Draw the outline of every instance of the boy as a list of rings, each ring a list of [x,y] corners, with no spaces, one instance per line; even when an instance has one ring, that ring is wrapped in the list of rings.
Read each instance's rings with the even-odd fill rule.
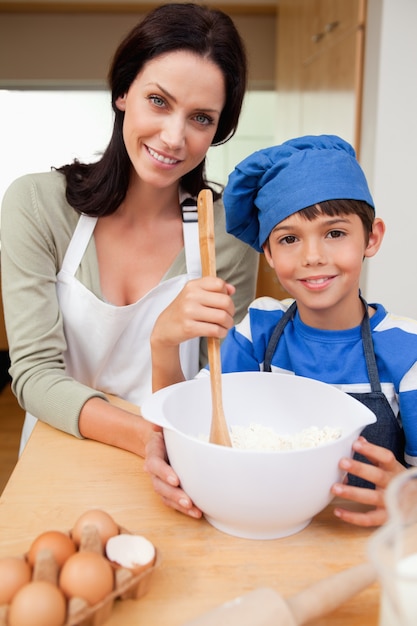
[[[230,327],[222,346],[222,372],[264,370],[309,377],[337,386],[371,408],[377,416],[377,423],[367,427],[355,445],[355,459],[341,459],[341,466],[350,472],[350,484],[333,486],[334,493],[347,499],[376,507],[365,513],[336,508],[335,514],[346,521],[362,525],[378,525],[386,520],[383,491],[392,476],[404,469],[404,464],[417,465],[417,423],[415,417],[417,402],[417,322],[392,316],[379,304],[368,305],[360,294],[359,284],[363,260],[377,254],[386,228],[381,218],[375,216],[374,204],[363,172],[350,145],[337,136],[302,137],[256,152],[240,163],[230,177],[224,195],[227,230],[264,254],[282,286],[294,300],[281,302],[267,297],[255,299],[242,323],[231,329],[232,308],[229,299],[234,290],[227,284],[201,283],[190,287],[190,314],[183,324],[184,340],[194,333],[223,337]],[[152,332],[154,390],[183,379],[176,355],[179,346],[167,346],[164,340],[164,321],[161,315]],[[163,450],[161,437],[155,437],[148,446],[147,468],[153,475],[155,489],[163,495],[168,503],[189,513],[198,515],[182,492],[168,491],[168,484],[176,485],[174,477],[157,461]]]

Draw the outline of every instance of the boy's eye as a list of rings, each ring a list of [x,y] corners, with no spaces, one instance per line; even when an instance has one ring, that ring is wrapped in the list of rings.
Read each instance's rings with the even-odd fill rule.
[[[294,243],[297,239],[295,236],[291,235],[288,235],[280,239],[279,243],[284,244],[290,244]]]
[[[339,238],[344,236],[344,234],[342,231],[338,230],[333,230],[329,232],[328,235],[329,238]]]

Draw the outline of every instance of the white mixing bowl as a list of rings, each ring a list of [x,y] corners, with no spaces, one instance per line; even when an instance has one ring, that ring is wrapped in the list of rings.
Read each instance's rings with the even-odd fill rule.
[[[291,535],[305,528],[314,516],[327,506],[332,499],[330,488],[334,482],[343,480],[343,474],[337,467],[342,456],[352,456],[351,446],[364,427],[376,420],[375,415],[360,402],[331,386],[311,379],[283,374],[260,372],[222,374],[223,404],[229,428],[234,425],[248,426],[253,423],[272,428],[280,434],[294,434],[312,426],[342,429],[340,438],[316,447],[282,451],[247,450],[211,444],[201,438],[209,435],[211,420],[211,393],[209,376],[192,380],[167,387],[150,396],[141,407],[144,418],[163,427],[169,462],[181,480],[182,487],[204,514],[209,523],[223,532],[240,537],[256,539],[271,539]]]

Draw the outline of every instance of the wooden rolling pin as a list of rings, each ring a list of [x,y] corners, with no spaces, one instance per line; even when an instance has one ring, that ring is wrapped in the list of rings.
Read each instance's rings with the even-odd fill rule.
[[[376,573],[372,565],[367,562],[338,573],[314,584],[302,591],[286,599],[271,588],[260,588],[215,608],[191,621],[187,622],[182,626],[301,626],[336,609],[342,604],[371,584],[376,580]]]

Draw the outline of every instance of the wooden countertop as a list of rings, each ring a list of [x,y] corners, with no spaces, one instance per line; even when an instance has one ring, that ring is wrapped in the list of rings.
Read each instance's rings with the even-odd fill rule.
[[[144,535],[158,547],[162,556],[162,565],[154,572],[148,594],[139,600],[117,601],[105,626],[128,626],[138,624],[153,626],[179,626],[218,605],[260,587],[269,587],[287,597],[330,575],[366,560],[367,541],[372,531],[354,527],[339,521],[332,514],[332,505],[316,517],[306,529],[290,537],[268,541],[244,540],[227,535],[215,529],[204,520],[193,520],[164,506],[153,490],[148,475],[143,472],[143,460],[130,453],[98,443],[74,438],[39,422],[0,499],[0,556],[24,554],[37,534],[52,529],[69,530],[82,512],[91,508],[100,508],[110,513],[119,525]],[[378,619],[379,587],[376,582],[328,615],[309,623],[313,626],[376,626]]]

